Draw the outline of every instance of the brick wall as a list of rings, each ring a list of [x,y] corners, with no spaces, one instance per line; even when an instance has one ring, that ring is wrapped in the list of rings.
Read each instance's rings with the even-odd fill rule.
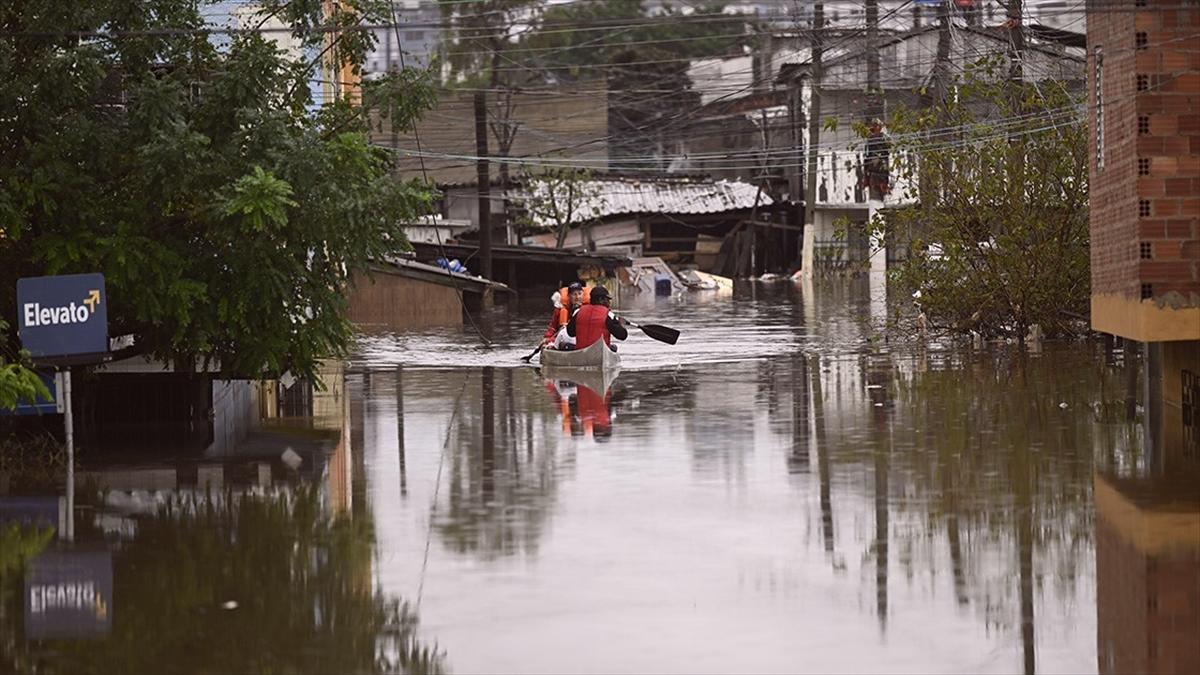
[[[1134,9],[1134,0],[1117,12],[1108,0],[1090,0],[1088,18],[1091,173],[1090,193],[1092,292],[1135,299],[1149,297],[1175,308],[1200,306],[1200,51],[1195,48],[1195,36],[1200,30],[1200,2],[1185,10],[1179,0],[1145,0],[1145,7]],[[1103,53],[1102,102],[1097,99],[1096,74],[1097,48]],[[1097,161],[1098,119],[1103,115],[1103,167]]]

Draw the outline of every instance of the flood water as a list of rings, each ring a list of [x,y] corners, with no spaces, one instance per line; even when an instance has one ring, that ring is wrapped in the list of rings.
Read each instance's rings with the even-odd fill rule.
[[[550,306],[497,312],[459,330],[363,337],[356,355],[314,406],[348,425],[326,424],[338,450],[298,472],[277,463],[223,464],[223,490],[130,484],[110,490],[80,516],[81,532],[72,548],[7,533],[1,623],[6,666],[41,672],[447,671],[452,672],[1182,672],[1200,660],[1200,454],[1192,447],[1148,452],[1135,355],[1096,343],[1046,344],[1037,349],[920,342],[883,331],[884,306],[856,281],[801,286],[786,282],[738,286],[734,294],[622,299],[627,317],[681,329],[679,344],[666,346],[631,330],[616,377],[544,372],[519,361],[539,340]],[[47,634],[24,605],[12,538],[29,550],[98,552],[112,557],[108,626],[89,636]]]

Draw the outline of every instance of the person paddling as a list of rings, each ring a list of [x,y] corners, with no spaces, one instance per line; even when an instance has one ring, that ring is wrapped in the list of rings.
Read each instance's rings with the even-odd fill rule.
[[[567,334],[576,339],[576,349],[585,349],[601,339],[615,352],[615,348],[611,343],[611,337],[615,337],[619,340],[624,340],[629,336],[625,326],[627,322],[613,314],[610,310],[611,299],[607,290],[602,286],[596,286],[591,291],[589,303],[582,306],[571,317],[567,325]]]
[[[560,332],[566,325],[571,317],[587,300],[587,291],[581,283],[575,282],[555,293],[558,299],[555,304],[555,309],[548,326],[543,336],[542,347],[549,346],[562,341],[559,337]]]

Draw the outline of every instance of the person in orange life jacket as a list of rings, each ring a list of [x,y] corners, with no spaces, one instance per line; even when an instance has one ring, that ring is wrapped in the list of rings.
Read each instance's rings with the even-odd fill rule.
[[[615,316],[609,309],[611,300],[607,290],[600,285],[592,289],[589,303],[582,306],[570,319],[567,325],[567,334],[576,339],[576,349],[584,349],[601,339],[615,352],[615,348],[611,343],[611,336],[623,341],[629,336],[625,327],[626,321]]]
[[[588,300],[588,290],[580,282],[575,282],[561,289],[554,295],[555,310],[544,334],[543,347],[554,344],[560,331],[567,323],[571,315]]]
[[[571,412],[572,401],[577,397],[576,384],[567,380],[548,381],[545,384],[546,389],[550,392],[555,402],[559,406],[564,435],[582,435],[582,427],[579,423],[578,416]]]

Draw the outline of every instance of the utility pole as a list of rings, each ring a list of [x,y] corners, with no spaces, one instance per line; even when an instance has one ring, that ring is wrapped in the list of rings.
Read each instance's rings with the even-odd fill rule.
[[[865,6],[867,51],[867,80],[868,104],[866,108],[867,121],[881,116],[880,59],[878,47],[878,25],[879,21],[878,6],[878,0],[866,0]]]
[[[809,132],[808,137],[808,156],[806,172],[805,211],[805,223],[803,235],[802,275],[807,278],[812,278],[813,272],[815,237],[815,215],[817,180],[817,167],[819,139],[821,125],[820,90],[822,78],[822,38],[821,33],[824,25],[823,2],[816,2],[814,6],[812,28],[810,35],[811,53],[810,94],[810,103],[808,117]]]
[[[940,111],[946,99],[949,76],[949,64],[951,48],[950,18],[948,5],[944,4],[938,8],[938,16],[939,26],[936,56],[933,73],[934,99],[934,104],[939,106]]]
[[[1008,114],[1014,116],[1022,114],[1023,64],[1025,46],[1023,26],[1023,0],[1009,0],[1007,7],[1008,18],[1007,22],[1012,46],[1010,57],[1009,89],[1010,103]],[[1025,164],[1024,157],[1023,144],[1019,137],[1010,136],[1011,153],[1008,182],[1011,198],[1015,201],[1021,196],[1019,191],[1024,183]]]
[[[805,154],[803,132],[805,123],[802,102],[802,89],[795,76],[790,76],[788,87],[788,112],[789,118],[788,127],[793,151],[789,155],[789,163],[793,166],[789,169],[788,182],[789,199],[791,203],[787,211],[787,225],[802,230],[801,225],[804,221],[802,201],[803,179],[803,167]],[[788,242],[795,261],[803,262],[804,240],[802,235]]]
[[[474,107],[477,165],[480,273],[484,278],[492,279],[492,232],[490,220],[490,187],[487,134],[486,91],[477,91],[474,95]]]
[[[1025,48],[1023,25],[1023,0],[1009,0],[1007,8],[1008,19],[1007,24],[1011,35],[1012,51],[1010,58],[1010,78],[1014,85],[1013,91],[1015,96],[1018,89],[1017,85],[1023,80],[1023,59]]]

